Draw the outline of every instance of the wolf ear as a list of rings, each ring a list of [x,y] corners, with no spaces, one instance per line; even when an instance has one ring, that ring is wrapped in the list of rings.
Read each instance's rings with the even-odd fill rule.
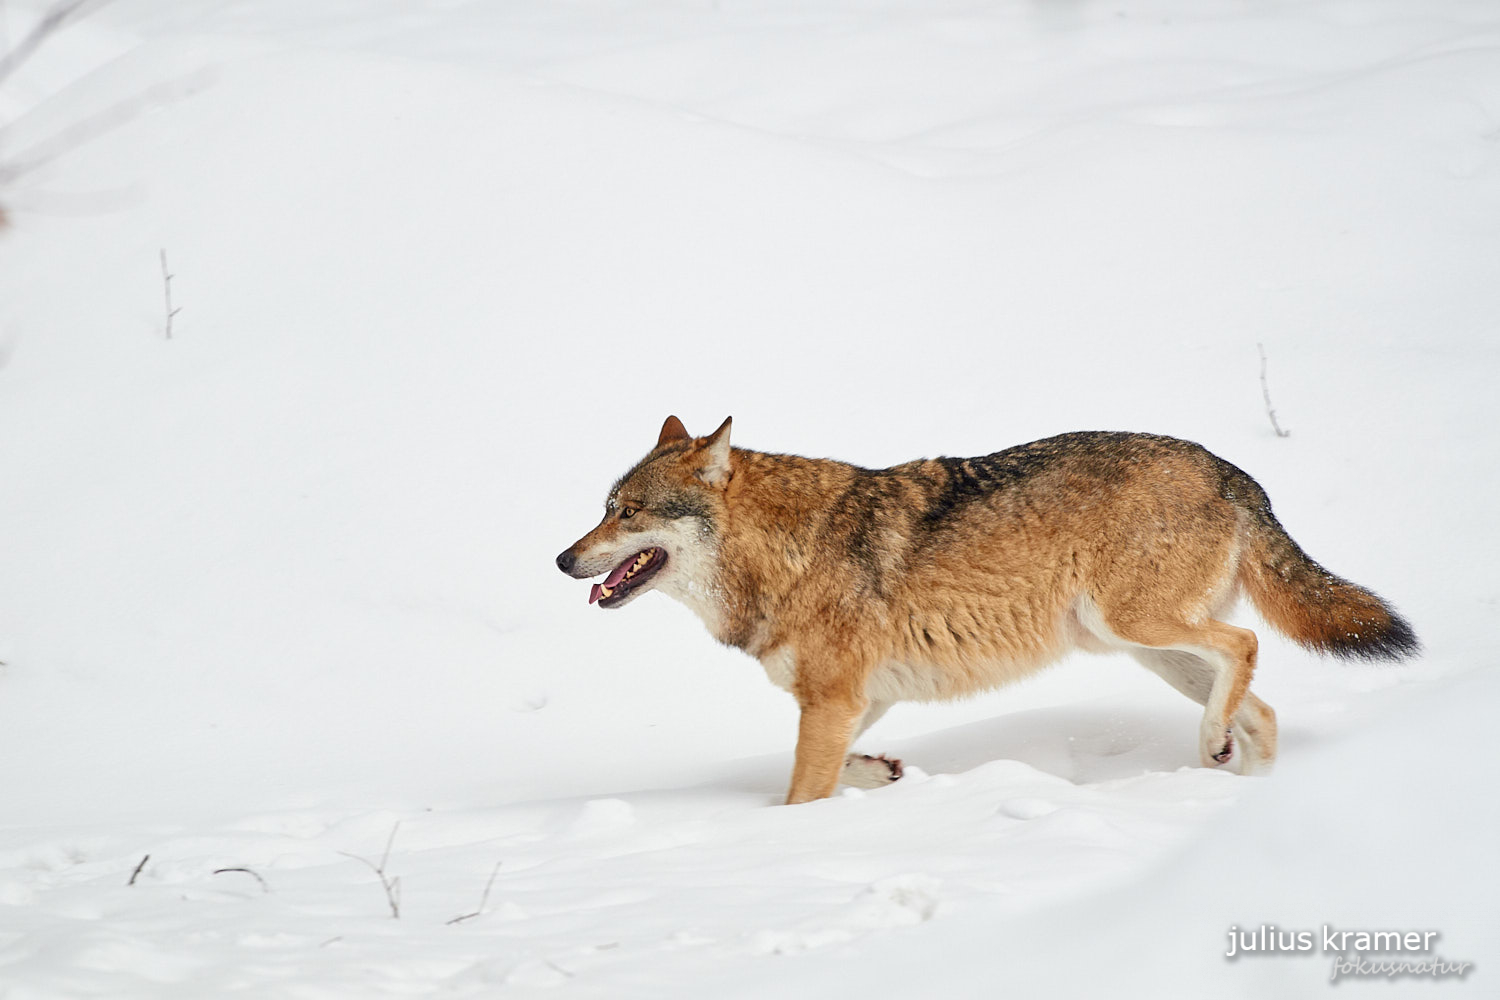
[[[727,484],[730,478],[730,436],[732,417],[727,417],[717,430],[707,438],[701,448],[703,464],[696,470],[699,478],[709,485],[721,487]]]
[[[656,446],[659,447],[670,442],[680,440],[687,440],[691,437],[680,420],[673,415],[668,417],[662,426]]]

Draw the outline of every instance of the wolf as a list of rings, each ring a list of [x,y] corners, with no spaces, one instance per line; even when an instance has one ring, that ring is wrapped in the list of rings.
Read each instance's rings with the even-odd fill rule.
[[[558,568],[578,580],[596,577],[588,600],[606,609],[620,609],[655,589],[694,610],[715,638],[758,659],[771,680],[794,695],[801,715],[787,804],[833,795],[840,781],[872,788],[901,777],[900,761],[848,753],[852,742],[898,701],[951,699],[1003,685],[1039,670],[1074,650],[1124,651],[1205,709],[1197,739],[1201,764],[1214,768],[1237,758],[1242,774],[1268,770],[1276,756],[1276,713],[1249,690],[1257,659],[1257,635],[1223,620],[1243,594],[1273,628],[1311,650],[1344,658],[1383,660],[1414,656],[1421,648],[1411,625],[1376,594],[1330,573],[1304,553],[1277,521],[1264,490],[1245,472],[1190,441],[1143,433],[1074,431],[975,458],[920,459],[885,469],[731,447],[731,418],[707,437],[693,437],[674,415],[662,425],[655,447],[609,489],[601,522],[557,557]]]

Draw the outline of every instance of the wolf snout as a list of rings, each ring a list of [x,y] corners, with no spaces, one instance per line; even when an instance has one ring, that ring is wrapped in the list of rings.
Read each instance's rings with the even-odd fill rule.
[[[577,559],[571,548],[556,556],[556,564],[560,570],[566,574],[572,575]]]

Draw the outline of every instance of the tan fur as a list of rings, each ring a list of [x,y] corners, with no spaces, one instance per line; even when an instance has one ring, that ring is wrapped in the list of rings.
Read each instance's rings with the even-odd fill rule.
[[[885,470],[729,448],[730,420],[707,438],[690,438],[674,416],[664,425],[656,448],[615,486],[601,524],[559,557],[559,565],[578,578],[598,575],[654,545],[668,554],[659,573],[615,600],[621,606],[648,589],[660,589],[694,607],[716,638],[759,658],[772,680],[790,689],[802,711],[789,803],[832,795],[848,762],[852,738],[894,701],[954,698],[1005,684],[1044,667],[1074,649],[1128,651],[1206,709],[1200,733],[1200,758],[1207,767],[1224,762],[1237,745],[1244,768],[1268,767],[1275,757],[1275,713],[1248,691],[1258,655],[1255,633],[1220,620],[1244,589],[1273,625],[1300,640],[1343,655],[1392,656],[1415,651],[1415,636],[1381,599],[1320,569],[1284,534],[1258,486],[1244,473],[1190,442],[1148,435],[1086,433],[1060,436],[980,458],[919,460]]]

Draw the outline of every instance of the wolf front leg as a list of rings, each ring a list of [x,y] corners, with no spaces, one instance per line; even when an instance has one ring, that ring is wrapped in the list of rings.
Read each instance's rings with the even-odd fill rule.
[[[861,698],[799,695],[801,713],[793,774],[786,804],[797,804],[831,796],[836,789],[845,766],[846,756],[856,730],[868,707],[868,702]]]
[[[900,779],[905,771],[900,760],[881,755],[850,753],[846,757],[840,783],[859,789],[875,789],[884,787]],[[871,701],[855,731],[852,740],[856,741],[889,710],[893,703],[888,701]]]

